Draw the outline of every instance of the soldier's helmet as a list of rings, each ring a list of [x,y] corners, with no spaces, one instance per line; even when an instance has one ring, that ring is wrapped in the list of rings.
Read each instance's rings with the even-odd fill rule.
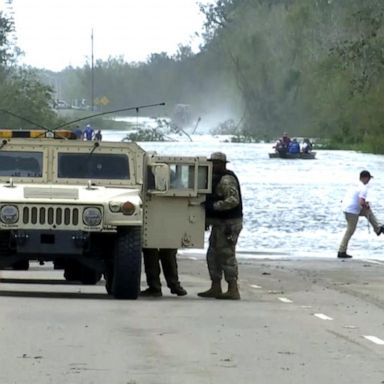
[[[208,160],[211,161],[218,161],[226,163],[228,162],[227,159],[226,154],[222,152],[213,152]]]

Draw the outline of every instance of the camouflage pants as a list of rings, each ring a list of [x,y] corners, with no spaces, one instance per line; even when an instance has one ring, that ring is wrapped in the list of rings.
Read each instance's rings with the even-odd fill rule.
[[[178,277],[178,270],[176,257],[177,249],[167,249],[143,248],[143,254],[145,270],[148,287],[152,288],[156,290],[161,290],[161,286],[160,275],[161,272],[160,267],[160,262],[167,285],[170,288],[174,288],[179,286],[180,284]]]
[[[209,247],[207,253],[207,263],[211,281],[220,281],[224,272],[224,277],[227,282],[233,281],[238,279],[238,268],[235,251],[236,246],[239,235],[242,229],[242,219],[233,219],[229,220],[223,220],[215,222],[211,224],[211,232],[209,240]]]

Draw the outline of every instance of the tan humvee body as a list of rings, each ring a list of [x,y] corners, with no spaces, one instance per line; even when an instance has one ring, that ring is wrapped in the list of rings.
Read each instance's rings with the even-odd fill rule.
[[[0,267],[12,267],[16,269],[28,269],[29,260],[53,261],[56,268],[63,268],[66,280],[77,280],[93,285],[104,275],[108,292],[118,298],[136,299],[140,288],[141,248],[166,248],[203,247],[204,237],[204,211],[201,205],[211,187],[211,165],[204,157],[167,157],[145,152],[137,143],[115,142],[97,142],[74,140],[11,138],[0,142]]]

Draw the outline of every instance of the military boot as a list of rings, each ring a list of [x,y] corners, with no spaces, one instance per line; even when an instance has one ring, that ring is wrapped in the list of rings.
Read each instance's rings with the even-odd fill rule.
[[[223,293],[216,297],[217,299],[236,300],[240,300],[240,295],[237,282],[235,279],[234,281],[232,281],[228,282],[228,291],[224,293]]]
[[[222,294],[221,282],[219,281],[212,281],[211,288],[206,291],[198,293],[198,296],[206,298],[216,298],[220,295]]]
[[[145,297],[161,297],[162,295],[162,291],[152,287],[150,287],[146,289],[141,291],[140,294],[140,296]]]
[[[178,296],[183,296],[187,295],[187,291],[179,284],[178,284],[171,287],[170,286],[170,290],[171,294],[174,294]]]

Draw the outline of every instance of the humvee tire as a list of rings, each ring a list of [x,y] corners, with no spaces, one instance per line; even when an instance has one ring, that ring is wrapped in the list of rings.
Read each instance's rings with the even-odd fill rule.
[[[26,260],[21,260],[16,262],[12,264],[11,268],[14,270],[19,271],[25,271],[29,270],[29,261],[28,259]]]
[[[90,267],[83,265],[75,260],[74,260],[67,263],[64,268],[64,278],[68,281],[80,281],[84,285],[96,285],[100,281],[102,274],[94,269]]]
[[[80,280],[83,285],[95,285],[101,280],[102,274],[94,269],[83,265],[81,267],[81,271]]]
[[[53,261],[54,270],[63,270],[65,267],[65,260],[61,259],[57,259]]]
[[[0,258],[6,258],[10,256],[14,253],[10,248],[10,233],[7,231],[0,231]],[[1,269],[5,269],[12,268],[12,264],[10,264],[6,263],[6,264],[1,266]]]
[[[106,260],[105,270],[104,273],[105,285],[108,295],[112,295],[112,291],[113,273],[113,260]]]
[[[80,264],[80,280],[83,285],[96,285],[100,281],[102,277],[102,273],[98,271],[90,266],[84,264]],[[98,260],[103,258],[105,246],[102,241],[107,242],[102,237],[96,236],[92,238],[91,245],[88,253],[88,257]]]
[[[74,260],[70,260],[65,263],[64,268],[64,275],[63,275],[66,281],[80,281],[81,272],[80,267],[80,263]]]
[[[140,292],[141,262],[142,255],[141,232],[141,227],[137,226],[133,227],[126,227],[119,229],[117,237],[114,252],[112,286],[112,295],[117,299],[127,299],[136,300]]]

